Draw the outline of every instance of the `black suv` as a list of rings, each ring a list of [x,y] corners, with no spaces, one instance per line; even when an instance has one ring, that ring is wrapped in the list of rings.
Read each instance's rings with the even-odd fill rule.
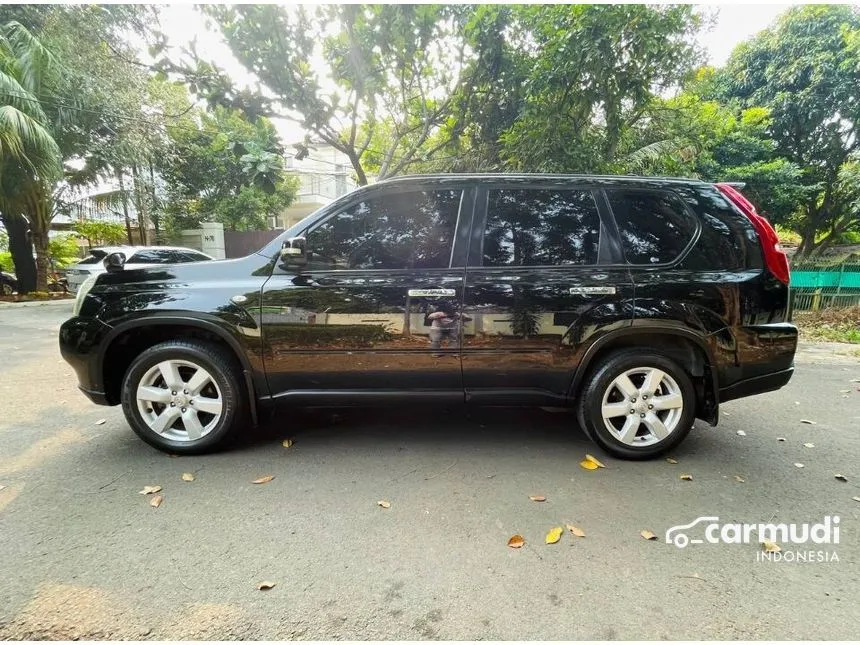
[[[688,434],[696,417],[716,425],[720,402],[781,388],[792,376],[798,331],[787,320],[789,266],[770,225],[733,186],[678,179],[541,175],[443,175],[402,177],[361,188],[308,216],[255,254],[239,259],[141,269],[125,268],[120,253],[105,258],[107,271],[80,287],[74,315],[60,330],[62,356],[74,367],[84,393],[97,404],[122,405],[129,424],[142,439],[163,450],[187,454],[210,449],[240,428],[256,422],[261,410],[271,403],[328,406],[431,402],[507,405],[572,406],[584,431],[613,456],[633,459],[653,457],[674,447]]]

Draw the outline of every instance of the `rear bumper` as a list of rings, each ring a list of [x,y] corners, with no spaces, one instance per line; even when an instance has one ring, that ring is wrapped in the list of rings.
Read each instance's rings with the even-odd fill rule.
[[[719,399],[720,403],[757,394],[778,390],[789,382],[794,372],[794,366],[787,369],[743,380],[736,383],[730,386],[719,390]]]

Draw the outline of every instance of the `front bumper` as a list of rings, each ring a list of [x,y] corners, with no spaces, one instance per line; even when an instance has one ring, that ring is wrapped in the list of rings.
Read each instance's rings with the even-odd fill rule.
[[[111,327],[94,318],[73,317],[61,325],[59,336],[60,352],[63,358],[76,372],[80,390],[95,403],[103,405],[111,405],[107,398],[101,363],[101,344]]]

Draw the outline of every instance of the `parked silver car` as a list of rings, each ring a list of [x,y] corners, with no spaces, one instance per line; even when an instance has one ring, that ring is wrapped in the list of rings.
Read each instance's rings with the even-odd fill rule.
[[[118,252],[125,254],[126,258],[125,265],[131,268],[142,268],[168,264],[173,264],[214,260],[211,256],[193,249],[181,247],[153,246],[117,246],[95,248],[91,250],[90,256],[75,264],[71,265],[65,270],[70,292],[76,292],[80,286],[89,276],[104,273],[103,259],[111,253]]]

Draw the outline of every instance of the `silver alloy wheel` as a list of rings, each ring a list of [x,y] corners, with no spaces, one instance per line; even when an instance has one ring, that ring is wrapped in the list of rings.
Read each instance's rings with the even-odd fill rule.
[[[219,387],[209,372],[195,363],[185,360],[165,360],[150,368],[139,381],[136,393],[137,406],[142,418],[152,430],[167,439],[184,442],[196,441],[206,435],[216,426],[222,415],[223,403]]]
[[[626,371],[613,380],[605,391],[601,405],[601,413],[607,430],[622,443],[632,446],[651,446],[664,440],[676,429],[683,415],[683,397],[680,387],[672,377],[660,369],[648,367],[638,367]]]

